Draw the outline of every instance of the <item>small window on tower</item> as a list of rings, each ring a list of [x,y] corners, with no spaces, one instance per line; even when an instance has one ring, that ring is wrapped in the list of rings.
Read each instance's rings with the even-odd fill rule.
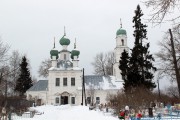
[[[121,43],[122,41],[122,46],[124,46],[124,40],[122,38]]]

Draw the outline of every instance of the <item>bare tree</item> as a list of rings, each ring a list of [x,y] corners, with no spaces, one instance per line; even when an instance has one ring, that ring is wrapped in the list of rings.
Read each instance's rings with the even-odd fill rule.
[[[1,39],[0,37],[0,85],[2,81],[3,73],[1,73],[5,71],[1,69],[3,69],[6,65],[5,66],[7,59],[8,61],[8,53],[9,47],[6,43],[5,45]]]
[[[106,74],[109,75],[113,75],[113,66],[115,62],[115,57],[114,53],[110,51],[110,53],[109,51],[106,55],[107,60],[106,69]]]
[[[177,9],[179,12],[180,4],[180,0],[147,0],[144,2],[147,7],[151,7],[153,11],[151,15],[151,19],[150,20],[154,23],[161,23],[167,14],[173,14],[175,9]],[[171,20],[176,21],[174,20],[178,21],[180,18],[180,14],[177,15],[177,16],[171,19]]]
[[[8,59],[8,52],[10,47],[9,46],[9,45],[3,43],[3,42],[0,37],[0,65],[3,65]]]
[[[94,66],[94,74],[101,75],[112,75],[113,73],[113,65],[115,61],[115,57],[113,53],[113,52],[104,53],[100,52],[102,53],[98,53],[94,59],[94,62],[90,63]]]
[[[178,98],[179,98],[178,87],[176,86],[170,85],[172,86],[167,87],[166,90],[165,90],[167,95],[171,97]]]
[[[94,74],[102,75],[106,75],[105,70],[105,57],[103,53],[98,53],[100,54],[97,54],[95,58],[94,57],[95,61],[91,63],[94,67]]]
[[[179,27],[174,27],[172,32],[173,34],[173,40],[171,34],[166,33],[163,40],[159,42],[160,48],[160,50],[156,55],[158,62],[159,68],[161,75],[162,76],[166,76],[166,79],[170,77],[171,80],[177,82],[178,87],[180,90],[180,82],[179,78],[180,62],[180,36]],[[180,91],[179,89],[179,93],[180,93]]]
[[[7,93],[7,88],[6,90],[7,86],[7,75],[6,75],[9,69],[8,68],[7,64],[8,56],[8,52],[10,47],[6,44],[5,45],[1,39],[0,37],[0,90],[2,94],[5,89],[6,92],[4,93]]]
[[[1,75],[2,75],[1,79],[0,88],[1,93],[6,97],[7,97],[8,91],[9,86],[11,86],[11,81],[10,83],[8,75],[10,70],[9,66],[5,65],[7,66],[4,65],[2,68],[1,70],[0,68]]]
[[[10,71],[9,75],[11,83],[12,83],[11,86],[11,91],[14,91],[15,86],[17,78],[19,77],[20,71],[20,67],[19,66],[21,62],[22,54],[21,56],[18,50],[14,50],[12,53],[12,54],[9,59]],[[16,94],[14,93],[13,93],[14,95]]]
[[[40,66],[39,67],[38,74],[39,72],[39,77],[45,77],[45,79],[48,75],[48,70],[51,66],[51,60],[49,59],[44,59],[46,60],[42,61]]]

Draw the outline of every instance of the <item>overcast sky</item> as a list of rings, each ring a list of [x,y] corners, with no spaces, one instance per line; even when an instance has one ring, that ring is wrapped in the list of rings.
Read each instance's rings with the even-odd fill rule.
[[[120,27],[120,17],[122,20],[123,28],[126,29],[128,38],[128,45],[131,49],[133,47],[134,39],[132,34],[134,30],[132,26],[133,26],[132,19],[134,15],[134,11],[139,3],[142,10],[145,15],[144,15],[143,19],[147,19],[150,13],[149,11],[140,0],[0,0],[0,35],[3,41],[11,46],[11,50],[19,50],[20,53],[26,54],[29,60],[30,60],[32,75],[38,77],[37,71],[40,64],[43,60],[50,57],[50,51],[53,47],[53,42],[54,36],[56,39],[56,48],[60,50],[61,46],[59,43],[59,39],[63,36],[64,32],[64,25],[66,28],[66,32],[67,38],[71,39],[71,43],[68,48],[69,50],[73,50],[73,44],[76,37],[77,43],[77,47],[80,51],[79,61],[79,65],[81,68],[85,68],[85,74],[93,74],[93,68],[90,63],[93,61],[96,54],[102,52],[106,52],[114,50],[115,46],[115,42],[116,32]],[[151,49],[150,47],[151,53],[157,52],[158,48],[157,44],[159,40],[161,40],[164,33],[171,25],[166,24],[153,28],[151,23],[146,23],[148,26],[148,31],[147,36],[150,43]]]

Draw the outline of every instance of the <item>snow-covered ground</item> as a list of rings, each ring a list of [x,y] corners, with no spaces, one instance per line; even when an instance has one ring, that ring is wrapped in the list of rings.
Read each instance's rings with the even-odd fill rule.
[[[39,113],[43,113],[41,114],[35,114],[33,118],[18,118],[16,115],[13,120],[46,120],[119,120],[118,117],[114,117],[109,113],[107,113],[102,111],[96,110],[88,110],[90,109],[86,106],[75,106],[65,105],[57,106],[49,105],[45,105],[43,106],[33,107],[29,109],[37,111]]]
[[[116,116],[114,116],[113,117],[112,112],[106,112],[106,110],[100,111],[99,109],[95,110],[89,110],[89,107],[85,106],[77,106],[65,105],[57,106],[49,105],[45,105],[43,106],[32,107],[28,110],[32,111],[36,111],[36,113],[33,118],[30,118],[30,112],[24,113],[21,117],[15,116],[17,115],[12,115],[12,120],[118,120],[120,119]],[[180,115],[176,113],[175,115],[174,112],[171,116],[163,115],[161,119],[162,120],[180,120]],[[142,120],[160,120],[158,119],[156,114],[159,112],[157,110],[157,113],[153,113],[155,116],[151,118],[147,117],[143,118],[140,119]],[[164,110],[160,112],[164,113],[165,108],[162,109]]]

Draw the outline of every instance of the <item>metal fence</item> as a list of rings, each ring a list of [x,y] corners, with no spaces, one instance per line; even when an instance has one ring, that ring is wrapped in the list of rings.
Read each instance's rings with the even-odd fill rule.
[[[24,118],[33,118],[33,117],[35,113],[36,112],[33,111],[29,112],[25,112],[21,115],[17,115],[16,113],[9,113],[8,115],[4,116],[0,116],[0,120],[20,120]]]
[[[146,117],[148,118],[141,118],[141,120],[180,120],[180,117],[160,117],[162,118],[154,117],[150,118]],[[131,120],[133,120],[132,118]],[[134,120],[136,120],[135,118]]]
[[[12,113],[10,118],[8,119],[11,120],[21,120],[23,118],[33,118],[34,114],[33,112],[26,112],[24,113],[20,116],[16,115],[18,114]]]

